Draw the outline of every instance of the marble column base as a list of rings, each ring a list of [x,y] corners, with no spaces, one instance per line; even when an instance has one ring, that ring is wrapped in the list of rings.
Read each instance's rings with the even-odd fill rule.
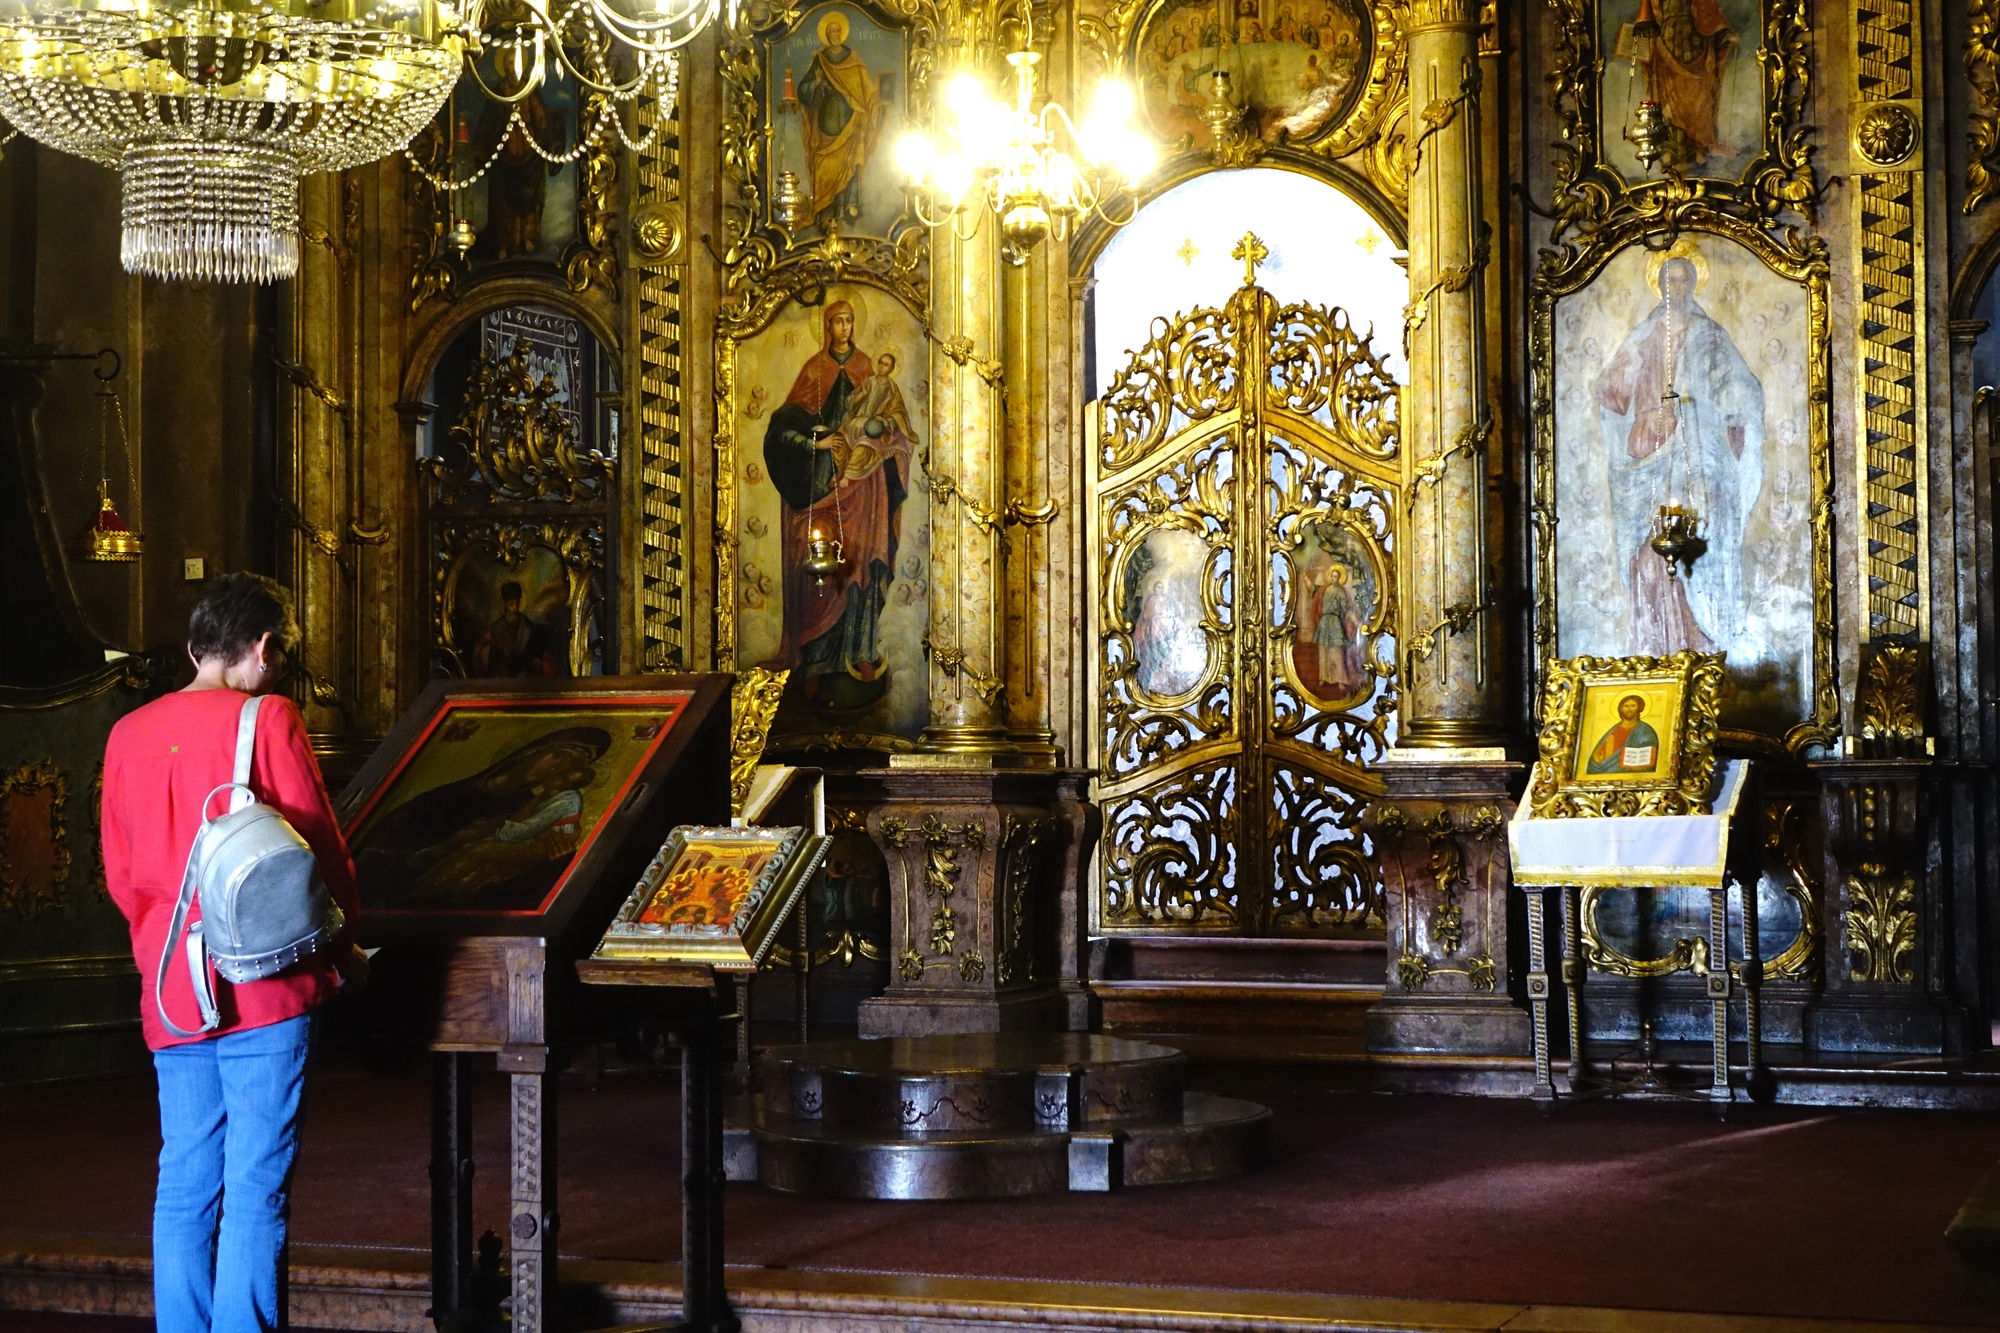
[[[1532,1049],[1530,1015],[1516,994],[1523,986],[1523,963],[1510,944],[1510,874],[1505,829],[1526,776],[1525,765],[1496,759],[1425,762],[1401,754],[1381,767],[1387,790],[1363,820],[1383,860],[1388,947],[1385,991],[1363,1020],[1369,1051],[1394,1054],[1529,1055]]]
[[[892,980],[884,994],[862,1003],[857,1028],[865,1038],[1072,1030],[1089,1019],[1089,997],[1080,975],[1078,878],[1090,829],[1090,808],[1081,798],[1081,775],[1053,770],[900,766],[876,772],[887,798],[870,813],[867,827],[890,868]]]

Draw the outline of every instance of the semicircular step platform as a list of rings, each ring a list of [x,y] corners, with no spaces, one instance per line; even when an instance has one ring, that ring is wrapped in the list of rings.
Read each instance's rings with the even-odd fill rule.
[[[1270,1111],[1253,1102],[1186,1090],[1186,1055],[1169,1047],[1090,1035],[1015,1033],[837,1041],[773,1048],[759,1057],[760,1092],[732,1101],[725,1123],[726,1176],[797,1194],[876,1199],[987,1198],[1216,1179],[1247,1171],[1258,1159]]]

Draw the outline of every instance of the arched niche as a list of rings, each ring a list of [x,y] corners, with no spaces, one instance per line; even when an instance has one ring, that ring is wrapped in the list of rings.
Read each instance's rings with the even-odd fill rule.
[[[1244,263],[1232,254],[1246,232],[1254,232],[1268,252],[1257,271],[1257,282],[1284,304],[1305,303],[1343,308],[1358,331],[1373,330],[1373,346],[1399,381],[1404,380],[1403,313],[1409,298],[1402,222],[1358,190],[1350,194],[1320,176],[1273,165],[1202,172],[1158,192],[1116,231],[1086,238],[1096,244],[1082,257],[1088,279],[1083,288],[1083,398],[1092,399],[1148,336],[1153,319],[1203,307],[1221,308],[1244,280]]]
[[[591,309],[538,283],[490,283],[420,338],[403,386],[409,449],[421,468],[420,529],[426,606],[421,617],[433,674],[453,677],[572,676],[619,670],[618,466],[623,420],[617,347]]]

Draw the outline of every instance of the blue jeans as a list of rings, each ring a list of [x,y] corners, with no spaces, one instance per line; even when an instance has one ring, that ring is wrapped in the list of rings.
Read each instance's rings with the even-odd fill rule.
[[[265,1333],[278,1327],[282,1257],[286,1238],[291,1173],[297,1153],[311,1018],[304,1015],[287,1021],[154,1052],[163,1138],[153,1224],[154,1286],[157,1333]]]

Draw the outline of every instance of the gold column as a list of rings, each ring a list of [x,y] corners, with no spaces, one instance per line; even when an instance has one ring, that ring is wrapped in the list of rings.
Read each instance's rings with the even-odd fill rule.
[[[933,239],[931,317],[936,344],[931,360],[933,444],[924,479],[932,496],[932,596],[926,648],[931,719],[921,739],[920,765],[946,753],[963,762],[991,762],[994,755],[1013,755],[1006,716],[1001,543],[1005,449],[1000,341],[1004,328],[997,219],[985,214],[968,240],[947,225]]]
[[[1483,215],[1480,146],[1479,7],[1475,0],[1414,0],[1411,6],[1409,78],[1418,134],[1411,154],[1409,257],[1412,297],[1407,316],[1409,383],[1405,398],[1404,492],[1406,509],[1397,564],[1402,576],[1398,636],[1403,658],[1401,747],[1479,749],[1498,746],[1504,735],[1497,659],[1496,580],[1491,548],[1494,514],[1489,487],[1488,450],[1495,422],[1488,392],[1484,283],[1491,233]]]

